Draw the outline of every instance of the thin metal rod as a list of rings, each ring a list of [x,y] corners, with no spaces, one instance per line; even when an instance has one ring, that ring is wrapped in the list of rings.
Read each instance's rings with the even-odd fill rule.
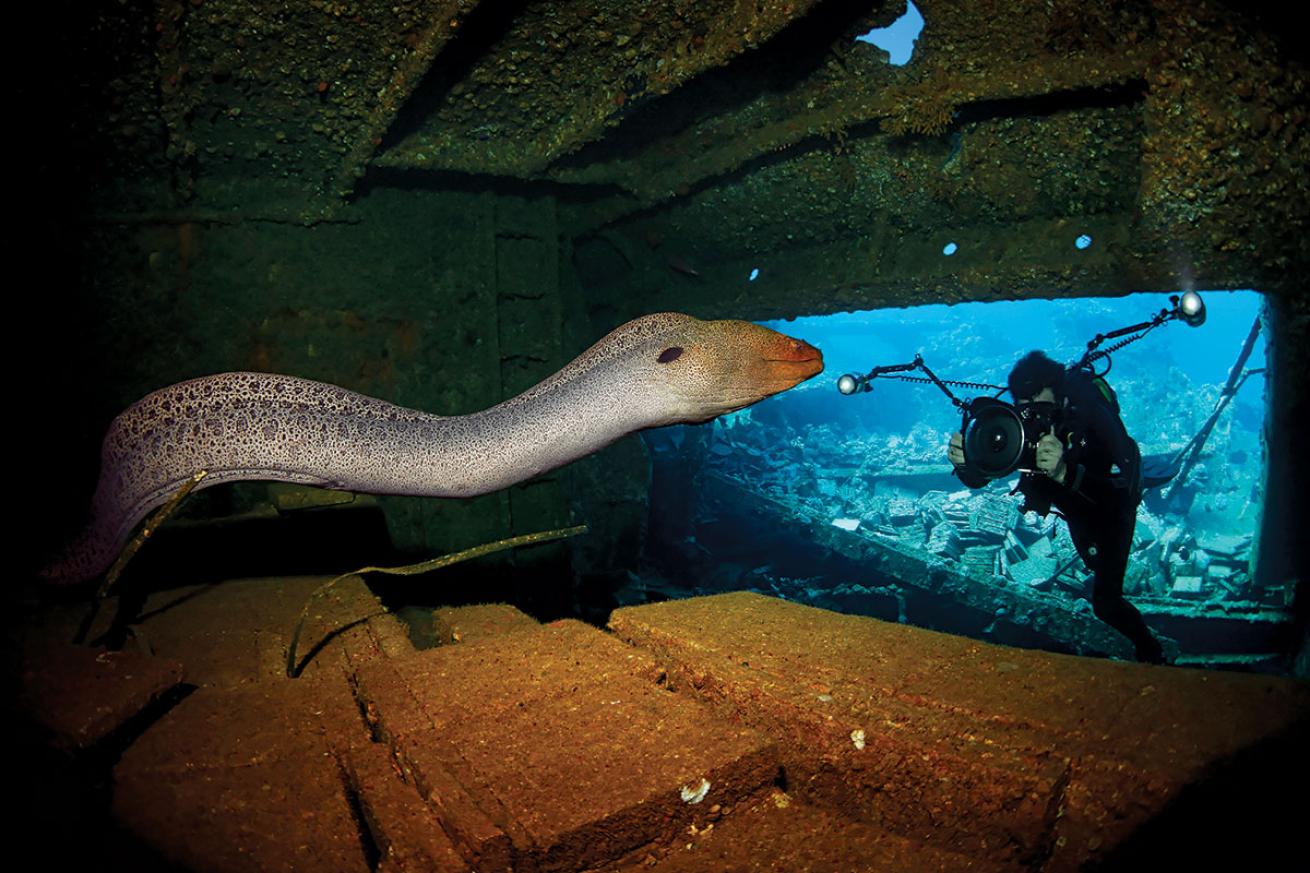
[[[207,470],[199,470],[182,484],[169,500],[147,520],[140,530],[120,553],[118,558],[111,567],[96,594],[96,601],[102,600],[109,593],[126,566],[141,547],[160,527],[172,514],[186,497],[209,475]]]
[[[1252,352],[1261,329],[1261,320],[1257,315],[1233,366],[1213,412],[1198,432],[1178,456],[1191,452],[1170,488],[1166,497],[1167,505],[1172,505],[1187,477],[1198,461],[1204,445],[1220,416],[1245,380],[1246,376],[1243,369]]]
[[[584,524],[566,528],[543,531],[507,538],[438,557],[416,564],[393,567],[368,566],[337,576],[313,591],[308,597],[293,631],[289,645],[286,666],[286,675],[290,678],[298,678],[305,665],[296,666],[296,656],[299,640],[312,603],[342,580],[367,573],[408,576],[419,575],[457,563],[500,551],[564,538],[588,532],[588,526]]]

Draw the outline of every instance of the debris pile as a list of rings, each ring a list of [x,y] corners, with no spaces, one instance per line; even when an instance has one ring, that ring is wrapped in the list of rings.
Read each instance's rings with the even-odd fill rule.
[[[918,552],[971,579],[1027,588],[1082,600],[1090,593],[1090,575],[1058,517],[1021,512],[1021,496],[1011,494],[1012,481],[1000,481],[978,490],[963,489],[941,456],[949,434],[920,424],[907,435],[866,435],[844,439],[836,428],[823,424],[801,435],[784,423],[752,421],[749,416],[737,416],[706,431],[705,467],[795,508],[798,513],[826,520],[853,533]],[[1175,602],[1264,602],[1281,607],[1285,592],[1256,590],[1251,581],[1252,535],[1206,532],[1192,517],[1199,513],[1214,515],[1214,500],[1197,499],[1186,515],[1162,513],[1145,503],[1140,509],[1124,590],[1131,596]]]

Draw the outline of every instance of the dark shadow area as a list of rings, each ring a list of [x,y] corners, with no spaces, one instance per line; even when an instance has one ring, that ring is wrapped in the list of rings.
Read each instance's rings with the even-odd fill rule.
[[[146,730],[195,690],[195,686],[182,685],[155,701],[90,749],[70,753],[54,747],[45,731],[23,717],[7,714],[10,766],[6,787],[11,800],[7,825],[27,849],[19,854],[40,870],[94,870],[183,871],[187,868],[174,864],[118,824],[112,816],[113,769],[122,755]]]
[[[395,612],[411,626],[411,635],[425,633],[425,629],[414,625],[433,609],[491,603],[508,603],[541,622],[565,618],[578,618],[596,623],[597,613],[609,614],[602,594],[593,591],[588,597],[590,605],[581,598],[567,547],[554,542],[516,549],[512,554],[489,555],[413,577],[399,577],[376,574],[365,577],[369,586],[387,608]]]
[[[366,624],[369,619],[382,613],[374,613],[335,627],[329,631],[310,638],[301,638],[302,625],[298,622],[288,650],[287,674],[290,679],[299,678],[305,669],[330,643],[348,630]]]
[[[135,557],[119,581],[118,594],[126,596],[129,591],[149,592],[182,584],[199,585],[238,577],[339,574],[364,565],[384,563],[394,557],[382,511],[375,506],[358,507],[342,506],[323,509],[298,511],[267,517],[241,517],[186,524],[166,524]]]
[[[1279,0],[1218,0],[1225,6],[1253,22],[1255,26],[1272,38],[1278,46],[1280,55],[1303,65],[1310,65],[1310,41],[1305,40],[1300,8]]]
[[[1216,766],[1204,779],[1184,789],[1173,803],[1103,858],[1100,863],[1088,868],[1096,873],[1173,870],[1291,870],[1305,857],[1304,841],[1305,817],[1304,788],[1310,781],[1310,713],[1292,727],[1234,755]]]
[[[1135,79],[1116,85],[1094,88],[1080,88],[1053,92],[1036,96],[999,100],[984,100],[966,104],[959,109],[953,126],[1002,118],[1048,116],[1067,111],[1098,109],[1106,110],[1141,104],[1146,100],[1147,83],[1143,80]]]
[[[523,9],[531,5],[530,0],[510,0],[510,2],[476,4],[468,15],[461,19],[456,36],[443,46],[433,64],[398,114],[390,129],[384,134],[380,152],[419,130],[428,116],[444,101],[452,86],[466,78],[472,68],[489,55],[494,55],[497,43],[504,38]]]
[[[500,196],[526,198],[551,197],[562,203],[588,203],[613,197],[627,196],[627,192],[617,185],[561,183],[548,180],[527,180],[514,177],[467,173],[452,170],[430,171],[423,170],[370,167],[357,185],[353,199],[358,200],[377,190],[392,189],[409,193],[425,191],[439,193],[461,192],[466,193],[490,193]]]

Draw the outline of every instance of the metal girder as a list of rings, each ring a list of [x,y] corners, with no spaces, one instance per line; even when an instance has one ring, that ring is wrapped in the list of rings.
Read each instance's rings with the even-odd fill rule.
[[[571,0],[567,2],[514,4],[507,10],[491,7],[472,17],[458,47],[434,69],[408,112],[398,140],[376,159],[380,167],[535,177],[554,161],[603,136],[636,109],[769,40],[786,25],[820,5],[816,0],[776,0],[699,3],[680,0],[635,4],[619,0]]]

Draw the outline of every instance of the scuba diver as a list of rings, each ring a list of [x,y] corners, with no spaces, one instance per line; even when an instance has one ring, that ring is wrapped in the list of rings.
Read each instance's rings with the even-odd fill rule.
[[[1123,596],[1123,584],[1142,490],[1140,450],[1120,419],[1116,396],[1107,383],[1086,368],[1067,368],[1038,350],[1025,355],[1008,374],[1008,389],[1025,418],[1038,420],[1043,435],[1037,443],[1033,470],[1023,472],[1015,489],[1024,495],[1023,511],[1035,511],[1045,516],[1054,508],[1066,521],[1076,549],[1093,574],[1092,604],[1096,616],[1133,642],[1138,662],[1165,663],[1163,649],[1138,612]],[[969,488],[979,488],[991,481],[966,466],[963,434],[956,432],[946,450],[958,478]]]

